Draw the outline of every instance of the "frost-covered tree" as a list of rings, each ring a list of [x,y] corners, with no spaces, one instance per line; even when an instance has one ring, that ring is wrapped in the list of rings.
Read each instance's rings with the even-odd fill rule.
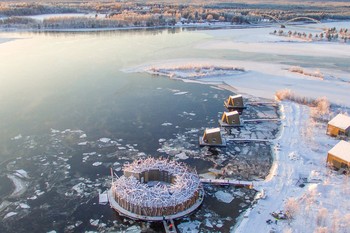
[[[327,226],[328,210],[326,208],[323,208],[319,209],[319,210],[317,214],[316,221],[316,225],[319,227],[317,228],[322,228]]]
[[[300,207],[298,201],[294,198],[289,198],[286,202],[284,207],[286,215],[289,220],[293,219],[293,218],[297,213],[298,212]]]

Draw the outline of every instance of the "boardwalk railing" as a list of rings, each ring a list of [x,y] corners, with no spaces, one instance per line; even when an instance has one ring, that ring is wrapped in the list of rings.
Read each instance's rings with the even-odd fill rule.
[[[206,184],[219,185],[230,185],[238,187],[242,187],[253,188],[253,182],[249,181],[244,181],[232,179],[200,179],[202,183]]]
[[[241,143],[248,142],[270,142],[274,140],[264,139],[253,139],[247,138],[249,139],[237,138],[229,138],[225,139],[228,141],[239,142],[243,142]]]

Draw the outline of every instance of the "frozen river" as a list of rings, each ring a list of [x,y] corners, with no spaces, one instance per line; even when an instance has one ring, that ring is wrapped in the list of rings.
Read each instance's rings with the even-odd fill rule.
[[[106,190],[109,186],[109,167],[113,167],[120,176],[123,163],[149,156],[162,156],[179,159],[197,168],[199,173],[207,173],[213,169],[220,174],[220,170],[231,171],[230,176],[244,179],[265,176],[271,163],[270,144],[266,143],[248,146],[231,146],[226,149],[218,150],[198,147],[198,136],[202,135],[205,127],[216,127],[220,114],[224,111],[223,102],[232,92],[207,85],[183,82],[145,73],[128,73],[121,71],[136,65],[161,59],[174,59],[182,57],[203,57],[203,52],[195,48],[195,44],[211,37],[205,33],[176,30],[160,30],[156,31],[137,31],[77,33],[1,33],[0,53],[3,59],[0,65],[1,84],[0,89],[0,127],[2,133],[0,137],[1,185],[0,192],[2,199],[0,218],[2,222],[0,232],[27,232],[29,224],[34,231],[80,232],[86,230],[118,230],[147,228],[148,226],[121,218],[107,206],[98,205],[98,193]],[[228,187],[221,188],[207,186],[207,196],[202,207],[191,217],[177,222],[181,229],[214,229],[228,231],[234,224],[239,213],[250,205],[255,191]],[[273,138],[279,127],[275,124],[270,124],[267,130],[264,126],[249,126],[245,129],[226,132],[230,134],[249,136],[251,128],[256,129],[255,134]],[[245,118],[256,118],[264,112],[272,117],[277,117],[277,108],[264,106],[245,110]],[[246,171],[255,164],[262,164],[253,172]],[[161,231],[160,225],[150,225],[152,230]],[[207,57],[219,58],[221,54],[211,53]]]

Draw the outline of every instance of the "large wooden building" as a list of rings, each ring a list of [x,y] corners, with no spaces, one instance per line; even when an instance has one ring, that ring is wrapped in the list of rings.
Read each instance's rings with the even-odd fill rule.
[[[338,169],[343,168],[345,169],[350,168],[350,143],[343,140],[342,140],[334,146],[328,153],[327,158],[327,163]]]
[[[327,130],[327,134],[331,136],[350,136],[350,117],[346,115],[342,114],[338,114],[338,115],[328,122]]]

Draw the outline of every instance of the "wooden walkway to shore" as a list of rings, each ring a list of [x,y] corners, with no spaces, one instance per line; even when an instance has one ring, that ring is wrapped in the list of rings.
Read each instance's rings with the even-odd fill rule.
[[[168,220],[170,221],[163,220],[163,225],[166,233],[177,233],[177,232],[174,221],[173,220],[173,219]]]
[[[264,139],[251,139],[247,138],[249,139],[235,138],[227,138],[226,140],[228,141],[239,142],[243,143],[248,142],[270,142],[274,140]]]
[[[249,105],[256,105],[254,106],[259,105],[269,105],[276,106],[279,104],[276,102],[248,102],[244,104]]]
[[[243,123],[259,122],[274,121],[281,121],[281,119],[279,118],[262,118],[258,119],[251,119],[243,120],[242,119]]]
[[[253,182],[249,181],[244,181],[232,179],[200,179],[203,184],[221,185],[231,185],[236,187],[240,187],[253,188]]]

